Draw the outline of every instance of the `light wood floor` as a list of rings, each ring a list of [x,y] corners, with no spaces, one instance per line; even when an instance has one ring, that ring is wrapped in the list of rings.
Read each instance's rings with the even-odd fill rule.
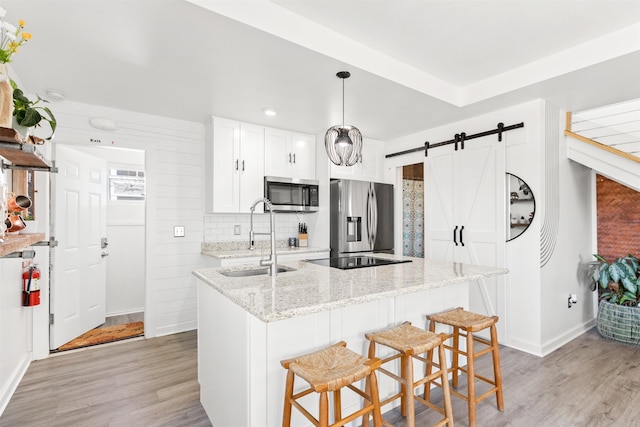
[[[44,360],[33,362],[0,420],[0,426],[211,426],[199,402],[199,387],[197,382],[196,331],[153,339],[129,341],[92,348],[69,354],[62,353]],[[503,426],[625,426],[640,425],[640,350],[604,340],[593,329],[543,359],[505,347],[501,348],[502,369],[504,384],[505,413],[497,411],[494,397],[478,404],[478,426],[498,427]],[[467,426],[466,404],[454,396],[453,401],[456,426]],[[422,411],[417,418],[417,426],[430,426],[434,419],[432,411]],[[398,427],[404,427],[404,422],[395,409],[384,415]],[[487,372],[491,358],[486,356],[478,360],[477,367]]]
[[[197,333],[192,331],[158,338],[121,341],[117,343],[98,346],[70,353],[59,353],[55,356],[33,362],[0,419],[0,426],[92,426],[207,426],[211,425],[199,401],[199,386],[197,380]]]

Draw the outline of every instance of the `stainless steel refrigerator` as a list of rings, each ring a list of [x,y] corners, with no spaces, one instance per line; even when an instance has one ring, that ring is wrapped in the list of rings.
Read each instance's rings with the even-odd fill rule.
[[[338,257],[361,252],[376,252],[393,253],[394,245],[394,198],[393,185],[353,180],[332,180],[330,184],[330,237],[331,257]]]

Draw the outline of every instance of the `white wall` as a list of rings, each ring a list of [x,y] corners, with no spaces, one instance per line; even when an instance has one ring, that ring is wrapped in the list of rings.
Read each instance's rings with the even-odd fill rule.
[[[21,307],[23,259],[19,258],[0,259],[0,414],[2,413],[33,358],[39,358],[48,356],[48,316],[49,300],[48,296],[49,280],[49,247],[32,247],[37,251],[33,261],[39,264],[41,275],[39,283],[41,290],[41,305],[33,307]],[[48,233],[48,225],[46,219],[49,215],[49,206],[47,197],[48,185],[48,172],[36,172],[34,177],[37,192],[35,193],[36,215],[41,219],[38,231]],[[6,183],[9,191],[11,190],[11,171],[0,173],[0,183]],[[40,147],[40,152],[47,156],[50,150],[48,145]],[[37,331],[33,329],[34,323],[45,326]]]
[[[428,140],[433,143],[452,139],[454,134],[464,131],[469,134],[494,128],[500,121],[507,125],[524,122],[524,128],[503,133],[503,140],[506,146],[506,171],[519,176],[531,187],[536,200],[536,214],[530,227],[520,236],[506,244],[506,265],[510,272],[506,277],[505,296],[506,314],[502,320],[506,327],[506,336],[500,336],[501,343],[538,355],[543,355],[583,332],[592,324],[595,315],[590,302],[592,297],[579,282],[578,266],[581,260],[587,260],[591,244],[591,202],[589,173],[585,169],[567,160],[564,139],[553,155],[559,163],[559,180],[553,180],[546,176],[544,152],[548,128],[553,128],[551,133],[558,139],[562,130],[558,128],[560,113],[539,99],[459,122],[423,131],[391,141],[387,144],[386,154],[418,147]],[[552,237],[549,231],[542,232],[543,223],[553,224],[553,210],[548,199],[556,193],[560,198],[559,227],[560,232]],[[423,151],[386,159],[385,167],[396,167],[425,161]],[[584,304],[568,310],[567,299],[569,293],[577,293]],[[554,246],[548,265],[541,269],[541,250],[548,251]],[[505,210],[508,199],[505,194]],[[424,218],[428,222],[428,211]]]
[[[592,220],[596,213],[592,208],[592,196],[591,191],[592,179],[591,170],[567,158],[567,138],[563,134],[565,113],[548,107],[546,112],[547,130],[551,133],[556,132],[557,143],[559,194],[558,207],[558,231],[557,240],[552,254],[547,263],[541,269],[540,287],[543,304],[541,308],[541,354],[548,354],[593,326],[596,313],[592,302],[595,295],[589,288],[589,281],[586,274],[588,268],[586,264],[592,260],[592,236],[596,233],[592,228]],[[578,303],[569,309],[567,300],[570,294],[578,294]]]
[[[117,147],[144,150],[147,181],[145,256],[145,336],[152,337],[189,330],[197,328],[196,313],[196,278],[190,273],[204,264],[204,259],[200,252],[203,233],[203,175],[204,127],[202,123],[189,122],[71,102],[63,102],[55,106],[56,116],[60,124],[55,140],[70,144]],[[88,123],[90,117],[107,117],[118,122],[118,130],[112,132],[95,130]],[[173,226],[185,226],[185,237],[173,238]]]

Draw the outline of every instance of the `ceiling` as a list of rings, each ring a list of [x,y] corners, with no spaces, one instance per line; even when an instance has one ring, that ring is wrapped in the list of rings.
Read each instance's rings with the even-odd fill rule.
[[[566,110],[579,111],[640,97],[640,2],[608,0],[511,1],[441,0],[305,0],[126,0],[3,0],[1,6],[8,11],[4,19],[14,24],[22,18],[34,38],[13,57],[12,70],[28,93],[60,92],[68,100],[199,122],[213,115],[319,135],[342,120],[342,83],[334,74],[349,69],[352,77],[345,81],[345,122],[358,127],[365,137],[387,140],[541,97]],[[280,112],[276,117],[265,117],[262,110],[272,106]]]

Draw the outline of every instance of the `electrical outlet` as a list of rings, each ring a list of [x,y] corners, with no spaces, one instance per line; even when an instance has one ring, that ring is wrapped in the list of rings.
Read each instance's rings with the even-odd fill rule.
[[[185,235],[185,227],[183,226],[175,226],[174,229],[174,237],[184,237]]]
[[[234,225],[234,235],[240,235],[241,233],[241,225]]]

